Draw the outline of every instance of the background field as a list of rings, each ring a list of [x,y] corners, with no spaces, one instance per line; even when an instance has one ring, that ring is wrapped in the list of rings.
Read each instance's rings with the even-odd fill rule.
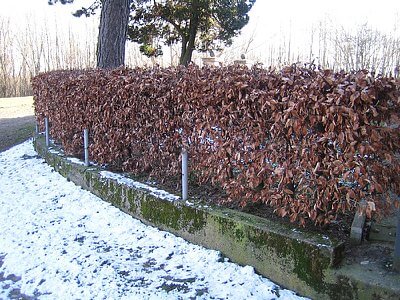
[[[29,95],[29,97],[0,98],[0,152],[8,149],[13,146],[22,142],[29,138],[32,134],[34,130],[34,120],[33,97]]]

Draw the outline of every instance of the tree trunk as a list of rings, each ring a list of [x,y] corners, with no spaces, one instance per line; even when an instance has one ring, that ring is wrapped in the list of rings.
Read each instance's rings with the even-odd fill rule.
[[[192,54],[195,47],[195,39],[197,31],[197,25],[195,30],[194,28],[190,33],[189,39],[185,51],[182,51],[182,53],[180,59],[180,64],[186,66],[191,62],[192,58]]]
[[[186,53],[187,49],[188,39],[187,40],[186,36],[182,36],[182,40],[181,51],[179,62],[180,65],[188,65],[183,62],[183,59]]]
[[[97,51],[97,67],[99,68],[112,69],[124,65],[125,55],[125,46],[127,31],[129,12],[130,14],[130,4],[131,0],[102,0],[102,6],[100,20],[99,33]]]
[[[189,30],[189,35],[187,40],[183,38],[182,45],[182,50],[180,60],[180,64],[186,66],[191,62],[192,58],[192,54],[195,47],[195,41],[198,28],[199,24],[199,20],[200,14],[199,9],[199,5],[198,1],[193,1],[192,8],[192,16],[190,21]]]

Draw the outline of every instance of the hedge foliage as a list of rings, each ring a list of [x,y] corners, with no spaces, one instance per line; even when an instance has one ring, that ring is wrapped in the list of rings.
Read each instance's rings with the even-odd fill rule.
[[[243,206],[251,202],[261,202],[273,207],[278,215],[285,216],[303,225],[307,218],[318,224],[327,224],[342,214],[354,211],[359,201],[364,199],[381,214],[399,203],[390,199],[389,192],[400,194],[400,161],[399,157],[400,135],[400,82],[392,78],[373,78],[365,70],[350,74],[293,65],[279,70],[232,66],[221,68],[199,68],[195,66],[170,68],[62,71],[55,71],[35,76],[33,82],[36,117],[42,128],[45,115],[50,119],[52,137],[61,142],[67,154],[81,154],[83,145],[82,130],[88,127],[90,132],[90,156],[92,160],[136,174],[148,174],[156,178],[179,175],[181,147],[188,148],[192,173],[199,182],[222,186],[227,195],[225,202],[234,201]]]

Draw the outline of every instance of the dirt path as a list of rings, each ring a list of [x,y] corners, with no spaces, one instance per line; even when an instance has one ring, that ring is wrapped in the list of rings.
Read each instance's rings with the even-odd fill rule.
[[[20,143],[31,137],[34,130],[34,119],[33,98],[31,97],[9,98],[0,98],[0,152],[8,149],[15,145]]]

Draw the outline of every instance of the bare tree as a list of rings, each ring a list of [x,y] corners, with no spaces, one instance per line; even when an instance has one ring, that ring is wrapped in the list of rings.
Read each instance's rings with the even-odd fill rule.
[[[399,63],[400,49],[400,39],[394,34],[390,36],[379,31],[371,29],[368,24],[364,24],[359,27],[355,33],[348,32],[342,28],[336,31],[332,38],[334,57],[334,65],[338,68],[342,68],[346,70],[353,70],[366,69],[379,74],[386,75],[390,75]]]
[[[10,92],[10,78],[12,74],[13,70],[13,65],[11,64],[12,60],[12,50],[10,46],[11,44],[12,36],[11,38],[10,21],[8,20],[4,20],[0,19],[0,79],[0,96],[5,97],[9,96]]]
[[[33,16],[29,16],[30,24],[22,27],[17,26],[10,20],[0,17],[0,97],[18,96],[31,95],[30,78],[41,72],[57,69],[73,69],[92,68],[96,66],[96,34],[97,26],[94,22],[87,24],[87,28],[82,31],[87,34],[78,33],[68,28],[62,28],[55,19],[51,22],[52,26],[48,26],[50,20],[42,20],[39,23]]]

